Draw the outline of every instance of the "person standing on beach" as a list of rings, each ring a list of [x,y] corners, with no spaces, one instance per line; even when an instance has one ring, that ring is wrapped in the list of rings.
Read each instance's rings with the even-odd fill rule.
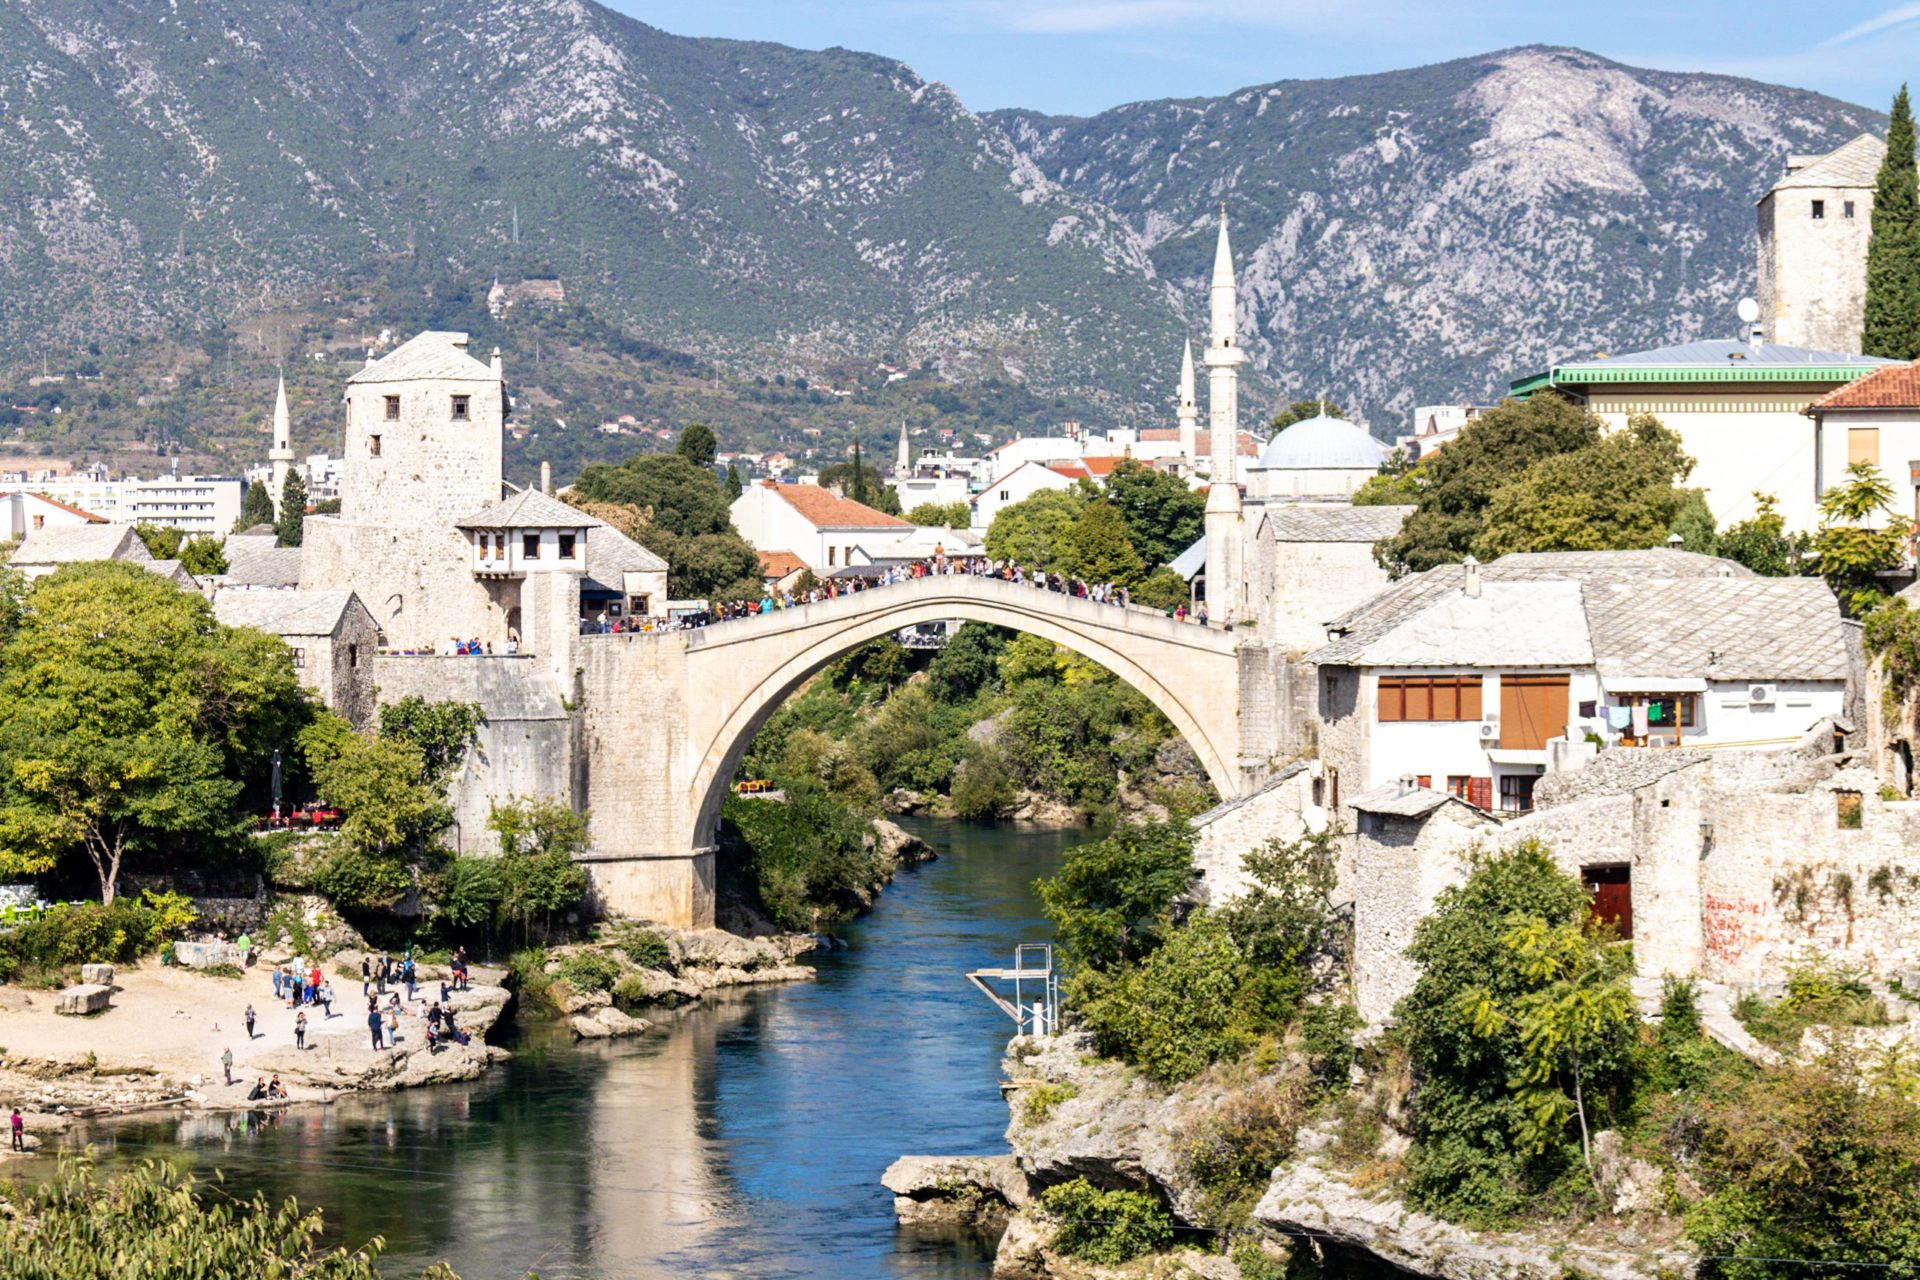
[[[223,1051],[221,1058],[226,1085],[231,1086],[233,1082],[232,1076],[233,1058],[230,1047],[226,1047]]]
[[[244,1021],[247,1033],[250,1041],[255,1038],[256,1013],[250,1003],[246,1008],[244,1015]]]
[[[22,1115],[17,1105],[12,1108],[10,1120],[11,1140],[11,1150],[18,1152],[24,1152],[24,1121]]]
[[[382,1048],[382,1029],[383,1019],[376,1006],[370,1002],[367,1023],[371,1034],[372,1048],[377,1051]]]
[[[307,1015],[303,1008],[297,1015],[295,1026],[296,1049],[304,1049],[304,1044],[307,1028]]]

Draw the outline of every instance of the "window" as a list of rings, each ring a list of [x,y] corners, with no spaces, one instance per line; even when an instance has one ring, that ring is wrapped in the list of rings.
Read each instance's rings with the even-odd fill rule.
[[[1537,778],[1532,775],[1512,775],[1500,777],[1500,812],[1529,812],[1533,806],[1533,793]]]
[[[1874,466],[1879,465],[1879,452],[1878,429],[1870,427],[1849,427],[1847,433],[1848,465],[1863,463]]]
[[[400,397],[396,395],[386,395],[384,399],[384,416],[386,421],[398,421],[400,417]]]
[[[1542,750],[1548,740],[1563,733],[1568,719],[1570,678],[1568,674],[1508,673],[1501,676],[1500,706],[1501,720],[1500,748],[1512,750]]]
[[[1618,705],[1629,707],[1648,706],[1648,731],[1671,730],[1677,725],[1682,730],[1694,729],[1699,723],[1699,695],[1689,693],[1619,695]],[[1644,744],[1630,733],[1623,735],[1622,744],[1630,746]]]
[[[1416,785],[1422,789],[1431,789],[1432,780],[1430,775],[1416,775]]]
[[[1482,678],[1476,675],[1382,676],[1378,681],[1378,719],[1383,722],[1408,721],[1478,721],[1482,712]]]
[[[1811,215],[1813,220],[1823,220],[1825,211],[1825,201],[1816,199],[1811,202]]]
[[[348,647],[349,667],[357,667],[358,648],[357,643],[350,643]]]
[[[465,421],[469,420],[470,395],[453,395],[451,399],[451,415],[453,421]]]
[[[1004,489],[999,492],[999,500],[1006,501],[1010,499],[1010,491]]]
[[[1850,220],[1854,219],[1856,215],[1855,210],[1855,201],[1848,200],[1843,202],[1843,219]]]
[[[827,562],[829,567],[835,566],[836,561],[837,548],[830,546],[827,549]]]
[[[1490,809],[1492,781],[1491,777],[1474,777],[1462,775],[1448,775],[1447,790],[1449,794],[1483,810]]]
[[[369,435],[369,456],[376,458],[380,457],[382,453],[382,440],[381,436],[377,434]]]
[[[565,560],[575,559],[576,535],[572,533],[560,533],[558,537],[558,558]]]
[[[540,558],[541,537],[538,533],[524,534],[522,550],[523,558],[529,560],[536,560]]]
[[[293,666],[297,669],[304,669],[306,662],[306,655],[304,647],[295,647],[291,649],[293,661]]]
[[[37,530],[45,528],[45,521],[46,517],[37,513],[33,518],[33,528]]]

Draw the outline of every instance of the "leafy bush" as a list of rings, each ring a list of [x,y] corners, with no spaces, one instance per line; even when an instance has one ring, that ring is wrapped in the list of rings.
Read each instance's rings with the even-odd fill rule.
[[[499,907],[503,890],[500,859],[462,856],[452,859],[440,877],[436,893],[438,915],[455,929],[472,929],[490,923]]]
[[[1043,1082],[1026,1087],[1021,1094],[1021,1117],[1026,1124],[1035,1125],[1044,1123],[1049,1117],[1054,1107],[1078,1095],[1078,1087],[1070,1083]]]
[[[620,940],[620,946],[630,960],[639,967],[672,972],[675,967],[671,949],[665,938],[655,931],[646,929],[633,929],[623,934]]]
[[[1241,1226],[1270,1181],[1274,1168],[1293,1155],[1296,1133],[1307,1114],[1305,1091],[1297,1080],[1281,1082],[1263,1079],[1226,1093],[1215,1109],[1189,1125],[1179,1137],[1179,1151],[1188,1176],[1201,1188],[1207,1223],[1219,1226]]]
[[[1157,947],[1170,929],[1172,907],[1194,878],[1192,855],[1194,834],[1188,824],[1165,821],[1120,828],[1105,839],[1071,849],[1058,874],[1035,885],[1068,964],[1075,967],[1106,968],[1145,956]]]
[[[1349,1086],[1351,1070],[1358,1054],[1352,1037],[1364,1024],[1356,1009],[1343,1001],[1325,1000],[1307,1008],[1300,1021],[1300,1048],[1307,1057],[1312,1077],[1318,1092],[1329,1095],[1343,1093]]]
[[[749,850],[748,867],[752,883],[769,915],[784,929],[815,930],[847,917],[857,908],[877,872],[866,844],[867,826],[858,813],[814,783],[788,784],[786,803],[728,797],[722,814]]]
[[[338,907],[348,910],[384,910],[399,902],[413,887],[412,874],[406,862],[396,854],[343,841],[336,846],[316,877],[316,887]]]
[[[579,993],[609,991],[620,976],[620,967],[614,959],[596,951],[584,951],[568,955],[559,962],[556,976]]]
[[[38,919],[22,923],[0,935],[0,975],[9,977],[25,968],[59,969],[87,963],[126,963],[160,948],[165,942],[182,936],[197,919],[197,913],[184,894],[144,892],[137,898],[118,897],[110,907],[92,902],[57,908]]]
[[[1070,978],[1067,992],[1073,1005],[1080,1010],[1100,1052],[1134,1064],[1151,1079],[1168,1084],[1192,1077],[1214,1061],[1235,1057],[1275,1024],[1275,1011],[1231,935],[1219,921],[1202,913],[1189,920],[1142,961],[1109,970],[1083,969]]]
[[[30,1191],[16,1187],[0,1195],[15,1212],[0,1214],[0,1275],[12,1280],[34,1280],[47,1276],[159,1276],[216,1275],[231,1280],[268,1280],[272,1277],[303,1275],[335,1280],[381,1280],[376,1262],[383,1246],[377,1238],[352,1249],[323,1245],[321,1212],[301,1209],[292,1198],[276,1207],[260,1195],[244,1201],[224,1192],[203,1198],[197,1181],[168,1164],[151,1160],[103,1180],[88,1161],[63,1159],[54,1177]],[[422,1280],[458,1280],[443,1263],[421,1272]]]
[[[1118,1265],[1169,1244],[1173,1237],[1173,1222],[1167,1211],[1152,1195],[1130,1190],[1101,1191],[1082,1177],[1047,1189],[1040,1198],[1045,1214],[1058,1225],[1052,1246],[1064,1255],[1101,1265]]]

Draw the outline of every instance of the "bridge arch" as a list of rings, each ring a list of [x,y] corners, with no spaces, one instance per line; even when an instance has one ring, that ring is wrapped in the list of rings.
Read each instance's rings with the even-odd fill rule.
[[[683,802],[698,816],[692,828],[696,847],[713,840],[729,782],[747,748],[766,721],[807,679],[858,646],[921,623],[960,618],[1037,635],[1101,665],[1134,688],[1170,721],[1198,756],[1222,799],[1239,794],[1238,663],[1232,634],[1168,618],[1154,611],[1105,605],[995,579],[942,574],[693,632],[687,639],[688,687],[716,693],[716,714],[705,724],[690,724],[689,752],[695,760]]]

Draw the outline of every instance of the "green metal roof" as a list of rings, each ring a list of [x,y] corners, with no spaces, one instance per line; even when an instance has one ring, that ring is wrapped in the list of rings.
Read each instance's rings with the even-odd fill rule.
[[[1518,399],[1549,387],[1609,384],[1685,383],[1825,383],[1844,384],[1872,371],[1872,366],[1824,365],[1688,366],[1614,366],[1584,364],[1563,366],[1511,382],[1509,394]]]

